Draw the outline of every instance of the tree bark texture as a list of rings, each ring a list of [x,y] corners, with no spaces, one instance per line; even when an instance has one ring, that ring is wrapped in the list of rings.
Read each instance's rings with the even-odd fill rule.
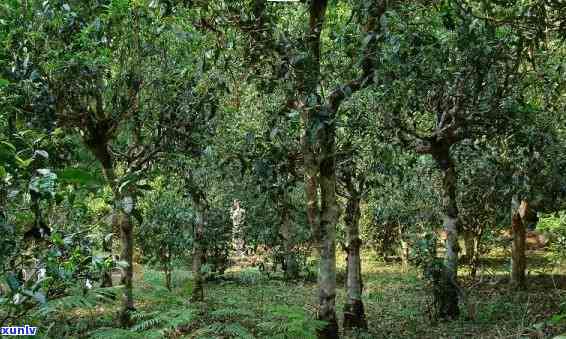
[[[442,286],[439,304],[439,316],[444,319],[456,319],[459,315],[457,275],[458,269],[458,254],[459,250],[458,239],[458,213],[456,197],[457,181],[457,176],[454,164],[450,154],[450,144],[438,144],[433,151],[433,155],[442,173],[442,198],[444,219],[443,226],[445,250],[444,267]]]
[[[314,146],[309,139],[308,130],[308,125],[311,117],[305,116],[302,123],[305,125],[305,130],[301,139],[302,145],[302,149],[304,160],[305,190],[307,201],[307,220],[310,227],[312,236],[311,240],[314,257],[319,257],[320,253],[320,233],[319,206],[318,183],[318,168],[314,152]],[[304,115],[311,114],[309,113],[305,113]]]
[[[122,309],[120,313],[120,321],[123,327],[127,327],[131,325],[131,313],[134,309],[133,288],[133,251],[134,247],[133,230],[133,225],[130,219],[130,214],[135,207],[134,198],[130,196],[124,197],[120,193],[118,189],[116,177],[114,170],[114,163],[108,148],[108,139],[102,137],[84,141],[85,143],[102,165],[103,173],[108,183],[112,189],[114,203],[111,229],[109,233],[113,234],[115,230],[119,229],[121,237],[121,260],[126,263],[126,267],[123,268],[121,282],[124,286],[122,302]],[[112,275],[111,270],[103,272],[102,287],[112,287]],[[103,249],[112,253],[112,236],[103,242]],[[125,206],[126,200],[132,206]]]
[[[362,298],[363,282],[361,272],[361,260],[360,251],[362,242],[359,236],[359,222],[361,214],[360,207],[360,198],[355,194],[348,199],[346,211],[346,227],[348,244],[347,249],[347,295],[344,310],[344,318],[343,325],[345,330],[353,328],[367,329],[367,325]]]
[[[318,280],[319,290],[318,318],[327,324],[318,331],[318,338],[338,338],[338,328],[335,302],[336,290],[336,226],[339,213],[336,198],[336,161],[335,118],[341,103],[354,92],[366,87],[373,82],[375,55],[374,51],[380,17],[385,13],[386,1],[371,2],[367,23],[364,24],[365,38],[370,37],[361,59],[362,76],[343,85],[331,92],[326,100],[322,99],[318,89],[321,82],[321,33],[323,28],[328,0],[312,0],[309,4],[309,30],[306,37],[307,52],[303,67],[298,68],[298,90],[301,94],[301,116],[304,122],[303,145],[306,179],[306,191],[308,202],[307,211],[315,239],[320,245],[320,255]],[[317,183],[320,190],[320,209],[314,207],[318,205],[316,191]]]
[[[116,190],[116,178],[114,168],[114,163],[110,153],[108,150],[108,144],[103,140],[95,140],[87,141],[86,144],[101,164],[104,176],[107,182],[113,190],[113,194],[116,200],[119,193]],[[111,269],[102,272],[102,280],[101,287],[111,287],[113,286]],[[110,254],[112,258],[113,235],[108,238],[104,237],[102,246],[104,251]],[[112,223],[107,230],[109,234],[113,234],[114,231],[120,228],[117,222],[118,218],[116,216],[118,212],[114,208],[113,214]]]
[[[322,160],[320,168],[321,208],[321,212],[320,225],[322,244],[319,268],[319,310],[318,319],[326,322],[327,324],[319,333],[319,337],[324,338],[338,338],[338,326],[336,318],[336,308],[335,304],[336,290],[336,227],[338,215],[338,208],[336,198],[335,152],[334,133],[334,122],[327,121],[324,130],[324,136],[321,143],[321,154]]]
[[[323,108],[317,89],[320,79],[320,65],[321,43],[320,38],[324,23],[327,4],[327,0],[312,0],[310,4],[309,30],[307,38],[308,57],[305,63],[304,76],[305,111],[306,123],[305,139],[308,143],[310,153],[305,155],[308,161],[308,156],[313,155],[313,164],[306,164],[305,171],[309,173],[319,174],[318,183],[320,188],[319,233],[320,258],[319,263],[318,286],[318,297],[319,301],[317,318],[325,322],[325,326],[318,331],[318,338],[338,338],[338,332],[335,300],[336,294],[336,254],[335,250],[336,226],[338,214],[335,187],[336,183],[335,164],[335,127],[330,115],[332,112]],[[317,158],[314,152],[314,140],[318,140],[320,150]],[[306,189],[308,195],[311,188],[307,185]],[[310,197],[308,209],[312,202]]]
[[[134,310],[133,285],[133,251],[134,247],[133,230],[133,226],[130,219],[130,215],[128,213],[121,211],[118,217],[118,221],[120,225],[122,249],[121,256],[121,260],[127,264],[123,271],[121,282],[124,286],[123,303],[121,314],[121,322],[124,327],[127,327],[131,325],[131,314]]]

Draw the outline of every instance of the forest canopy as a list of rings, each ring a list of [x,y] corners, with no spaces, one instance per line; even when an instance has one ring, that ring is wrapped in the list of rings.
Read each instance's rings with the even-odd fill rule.
[[[524,338],[562,338],[566,330],[566,2],[535,0],[507,1],[467,0],[400,1],[390,0],[40,0],[3,0],[0,6],[0,323],[3,335],[34,328],[41,337],[194,338]]]

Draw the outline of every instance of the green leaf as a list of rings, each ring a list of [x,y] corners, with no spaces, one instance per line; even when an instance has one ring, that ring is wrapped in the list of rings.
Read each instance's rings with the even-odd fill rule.
[[[62,236],[58,233],[53,233],[51,237],[51,241],[55,244],[63,247],[64,243]]]
[[[18,165],[19,166],[24,169],[28,167],[32,163],[34,159],[33,158],[25,159],[20,158],[22,157],[16,156],[15,158]]]
[[[0,146],[2,146],[7,149],[14,153],[16,152],[16,147],[12,144],[6,141],[0,141]]]

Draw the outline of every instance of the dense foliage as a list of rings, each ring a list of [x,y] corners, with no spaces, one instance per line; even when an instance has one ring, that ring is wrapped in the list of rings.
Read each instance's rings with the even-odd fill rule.
[[[4,0],[0,8],[0,326],[37,325],[44,337],[330,337],[549,337],[566,331],[566,176],[566,5],[559,1],[447,1],[337,0],[274,1],[264,0],[179,1],[159,0]],[[499,329],[502,313],[510,320]]]

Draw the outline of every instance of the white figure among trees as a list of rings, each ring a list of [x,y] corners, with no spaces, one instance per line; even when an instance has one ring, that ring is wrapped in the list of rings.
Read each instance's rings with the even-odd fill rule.
[[[242,226],[245,220],[245,209],[242,208],[239,200],[235,199],[231,208],[230,214],[233,226],[233,237],[232,235],[233,245],[237,256],[243,256],[245,248],[245,242],[243,237]]]

